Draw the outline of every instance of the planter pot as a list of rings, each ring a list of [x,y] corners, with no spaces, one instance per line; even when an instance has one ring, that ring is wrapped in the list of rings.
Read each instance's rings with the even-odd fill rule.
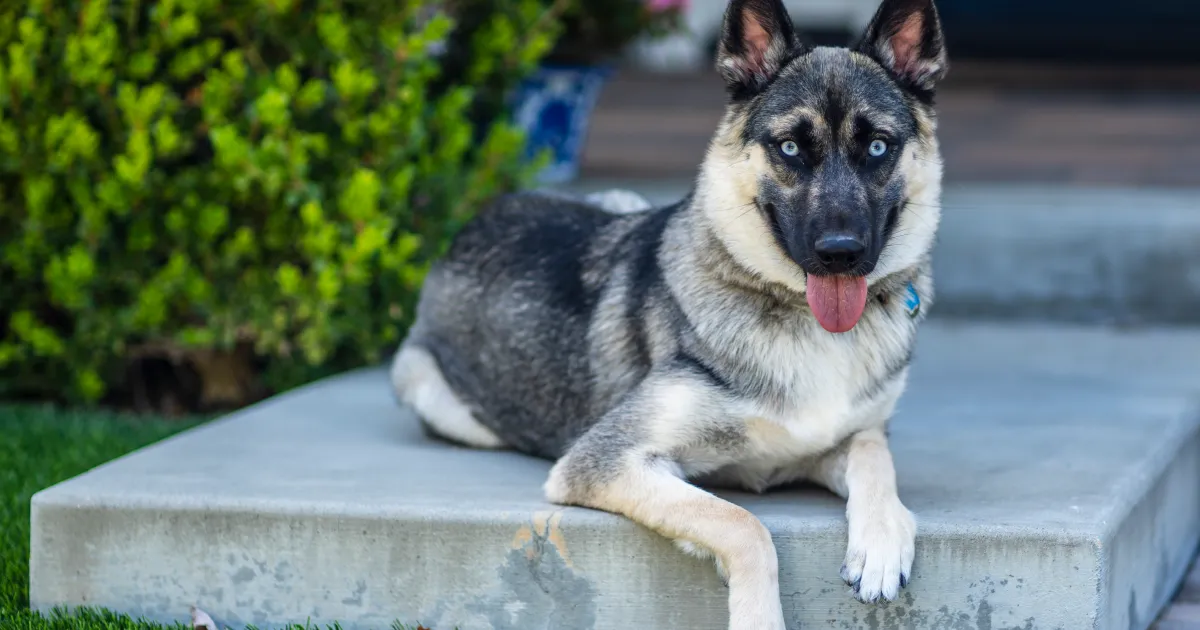
[[[581,155],[586,138],[591,115],[601,90],[611,73],[609,66],[558,66],[546,65],[522,82],[515,95],[514,114],[516,123],[527,133],[527,155],[532,157],[547,149],[551,152],[549,164],[537,175],[540,184],[556,184],[573,180],[578,174]]]

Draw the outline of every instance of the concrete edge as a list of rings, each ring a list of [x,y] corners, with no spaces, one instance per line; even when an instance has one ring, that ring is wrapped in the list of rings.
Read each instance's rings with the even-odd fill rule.
[[[1180,454],[1191,444],[1200,449],[1200,400],[1193,400],[1187,403],[1187,407],[1177,420],[1174,433],[1169,438],[1149,460],[1155,464],[1142,475],[1127,480],[1128,487],[1123,491],[1122,496],[1144,497],[1170,473]],[[1136,509],[1138,501],[1133,501],[1120,505],[1115,505],[1103,521],[1108,524],[1100,533],[1104,539],[1109,539],[1116,533],[1118,526]]]
[[[248,515],[278,517],[303,517],[336,513],[343,517],[369,521],[404,522],[425,522],[436,520],[453,526],[496,525],[521,525],[538,515],[562,514],[563,523],[572,527],[595,528],[639,528],[643,527],[619,515],[584,508],[543,503],[520,509],[489,508],[451,511],[432,510],[427,506],[381,506],[377,504],[333,501],[326,502],[273,499],[257,497],[244,501],[218,500],[193,496],[182,498],[141,497],[124,493],[118,500],[110,495],[56,493],[41,498],[32,506],[31,519],[40,511],[66,508],[121,512],[151,512],[183,515],[194,514]],[[981,526],[973,524],[970,531],[948,524],[923,522],[917,513],[918,538],[931,537],[949,541],[975,539],[981,537],[1038,540],[1052,546],[1075,546],[1082,540],[1092,540],[1097,546],[1106,539],[1099,529],[1090,526],[1066,527],[1050,531],[1043,527],[1012,525]],[[842,516],[823,522],[789,522],[788,517],[760,515],[760,519],[775,538],[795,538],[836,533],[844,536],[847,526]]]
[[[628,541],[630,554],[641,558],[639,566],[648,567],[653,565],[655,572],[671,573],[677,577],[683,589],[694,588],[708,589],[699,597],[718,607],[725,593],[717,586],[715,576],[708,564],[680,553],[666,540],[623,519],[616,519],[616,526],[624,531],[618,535],[604,527],[573,522],[568,518],[556,519],[544,516],[540,520],[538,512],[532,515],[521,513],[523,517],[518,517],[509,523],[490,522],[484,523],[460,523],[448,525],[442,522],[432,523],[427,519],[409,525],[377,521],[368,526],[363,519],[338,515],[321,517],[309,522],[318,530],[326,523],[336,522],[347,528],[371,527],[372,531],[436,531],[441,539],[471,540],[477,537],[476,532],[491,532],[489,536],[479,537],[480,541],[491,540],[486,546],[495,547],[496,538],[506,541],[523,528],[528,528],[531,523],[552,523],[556,531],[565,532],[572,545],[573,555],[577,564],[582,556],[599,553],[595,545],[581,544],[580,539],[594,539],[598,536],[605,540],[619,540]],[[846,620],[858,619],[857,614],[879,615],[884,617],[885,627],[894,627],[887,623],[887,610],[860,606],[845,592],[846,588],[836,579],[836,562],[840,561],[845,531],[830,531],[817,538],[823,551],[818,557],[813,556],[809,540],[780,541],[781,566],[814,566],[823,562],[829,566],[828,570],[820,576],[819,582],[828,586],[839,594],[832,604],[840,609]],[[1041,541],[1049,539],[1056,549],[1044,548],[1049,555],[1062,557],[1074,555],[1088,573],[1102,561],[1098,547],[1085,540],[1064,541],[1051,536],[1018,541],[1024,546],[1032,545],[1042,547]],[[1086,611],[1099,594],[1077,591],[1065,594],[1058,602],[1065,606],[1069,600],[1073,609]],[[959,541],[951,539],[937,540],[932,548],[921,548],[929,543],[918,538],[918,553],[930,557],[944,557],[945,548],[961,545]],[[51,506],[47,517],[61,521],[67,515],[74,520],[95,518],[95,512],[81,515],[80,511],[68,505]],[[175,604],[166,609],[170,616],[159,614],[146,617],[155,621],[170,622],[185,620],[186,606]],[[299,617],[292,615],[267,620],[258,627],[280,627],[302,621],[303,616]],[[179,518],[178,514],[164,514],[152,509],[156,521],[165,523],[200,522],[197,518]],[[268,527],[281,521],[292,520],[287,516],[268,515],[246,523],[254,523],[253,527]],[[38,599],[38,594],[45,591],[31,591],[31,606],[46,613],[54,607],[44,599]],[[414,608],[411,614],[394,614],[390,616],[412,621],[425,621],[420,610]],[[144,519],[136,514],[126,511],[121,515],[128,521],[135,522]],[[550,552],[554,549],[565,552],[565,546],[559,548],[560,541],[551,543],[544,551]],[[202,590],[191,584],[187,590],[196,592],[202,605],[204,598]],[[186,552],[178,561],[188,563],[187,554],[208,554],[206,550]],[[492,571],[480,572],[479,577],[482,582],[489,582]],[[51,567],[44,579],[53,579],[61,574]],[[471,587],[459,595],[472,597],[476,587]],[[805,606],[817,607],[818,603],[816,598],[805,601]],[[508,553],[508,545],[501,544],[498,548],[504,553]],[[216,520],[220,522],[229,522],[230,518],[218,516]],[[374,624],[357,624],[358,627],[382,627]],[[160,538],[158,542],[175,540],[168,536]],[[214,515],[206,513],[205,520],[212,520]],[[651,627],[673,627],[669,625],[658,626],[651,623]],[[839,525],[831,530],[845,530]],[[794,569],[789,579],[796,579]],[[913,602],[908,600],[907,607],[911,609]],[[352,621],[347,627],[356,627]],[[410,548],[411,553],[418,553],[415,549]],[[407,580],[401,579],[401,583],[407,584]],[[1092,579],[1086,582],[1091,587]],[[223,556],[221,552],[213,556]],[[486,565],[491,568],[494,562]],[[933,613],[932,608],[925,612]],[[590,574],[586,568],[584,574]],[[828,599],[823,604],[831,603]],[[221,613],[210,609],[215,614]],[[173,545],[178,541],[167,543]],[[1002,571],[996,575],[1006,574]],[[497,538],[496,532],[501,532]]]
[[[1200,477],[1200,401],[1193,401],[1180,420],[1176,435],[1148,459],[1154,466],[1128,482],[1134,494],[1127,489],[1121,496],[1137,496],[1138,500],[1115,506],[1105,521],[1103,536],[1099,541],[1100,563],[1099,584],[1108,586],[1099,593],[1097,619],[1108,619],[1107,625],[1096,624],[1097,629],[1145,629],[1150,627],[1171,602],[1200,547],[1200,494],[1197,481]],[[1158,555],[1160,570],[1152,576],[1147,570],[1146,558]],[[1139,584],[1153,584],[1150,594],[1136,591]],[[1155,519],[1153,514],[1169,514],[1177,518]],[[1168,512],[1165,505],[1175,505],[1177,512]]]

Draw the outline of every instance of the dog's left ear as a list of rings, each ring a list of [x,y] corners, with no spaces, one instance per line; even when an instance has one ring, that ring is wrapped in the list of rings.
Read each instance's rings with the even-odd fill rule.
[[[903,81],[920,90],[932,91],[948,70],[948,63],[940,20],[933,0],[883,0],[858,46],[858,51],[871,57],[886,68],[890,69]]]
[[[717,65],[731,95],[737,98],[751,96],[762,90],[789,61],[801,52],[791,19],[781,0],[731,0],[726,9],[717,56]]]

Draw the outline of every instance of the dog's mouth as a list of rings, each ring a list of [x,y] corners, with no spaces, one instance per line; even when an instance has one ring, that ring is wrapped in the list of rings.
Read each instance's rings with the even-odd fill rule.
[[[868,289],[866,278],[868,269],[846,274],[821,274],[807,273],[806,298],[809,306],[822,328],[833,333],[843,333],[853,329],[863,315],[866,305]],[[755,203],[764,214],[770,231],[779,245],[785,252],[789,252],[787,242],[774,205],[770,203],[762,204],[755,198]]]
[[[843,333],[853,329],[863,315],[867,298],[867,282],[865,276],[837,275],[820,276],[809,273],[807,277],[806,296],[809,305],[820,325],[830,333]]]

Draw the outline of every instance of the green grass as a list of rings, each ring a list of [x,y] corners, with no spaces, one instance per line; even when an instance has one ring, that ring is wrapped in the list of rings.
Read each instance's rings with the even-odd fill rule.
[[[186,625],[165,626],[102,610],[90,609],[64,610],[44,616],[28,609],[28,578],[30,499],[37,491],[79,474],[131,451],[162,439],[199,423],[200,419],[181,421],[127,416],[109,412],[64,410],[42,406],[0,404],[0,630],[188,630]],[[396,623],[391,629],[404,630],[411,627]]]
[[[86,610],[43,616],[28,610],[29,502],[34,493],[142,446],[152,443],[195,424],[195,420],[185,422],[124,416],[113,413],[65,411],[49,407],[0,405],[0,626],[6,630],[110,629],[127,628],[149,629],[162,627],[106,612]]]

